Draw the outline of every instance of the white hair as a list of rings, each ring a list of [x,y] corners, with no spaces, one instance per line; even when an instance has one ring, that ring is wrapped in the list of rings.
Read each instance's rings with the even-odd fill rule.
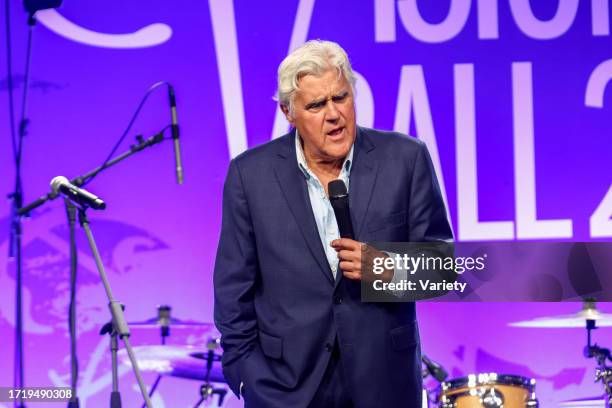
[[[343,75],[354,90],[355,78],[350,62],[346,53],[337,43],[329,41],[319,40],[310,40],[299,47],[292,52],[283,60],[278,69],[278,82],[277,99],[280,104],[288,107],[289,111],[293,114],[293,101],[295,93],[299,87],[298,83],[301,78],[307,75],[312,75],[319,76],[331,69],[336,69],[339,77]]]

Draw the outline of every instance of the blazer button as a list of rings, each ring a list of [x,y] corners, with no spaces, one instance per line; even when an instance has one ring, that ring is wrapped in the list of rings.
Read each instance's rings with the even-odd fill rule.
[[[340,296],[334,296],[334,299],[333,300],[336,305],[338,305],[342,303],[342,297]]]
[[[325,345],[325,349],[327,352],[331,352],[333,348],[333,347],[330,343],[326,343]]]

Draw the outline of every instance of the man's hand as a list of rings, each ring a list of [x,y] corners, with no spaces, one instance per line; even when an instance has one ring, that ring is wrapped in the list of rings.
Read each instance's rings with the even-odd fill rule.
[[[387,269],[381,274],[377,275],[373,274],[374,258],[387,258],[388,255],[366,244],[347,238],[340,238],[331,242],[331,246],[337,251],[340,262],[339,266],[346,278],[354,280],[363,280],[371,282],[377,279],[381,279],[385,282],[390,282],[394,274],[394,269]]]

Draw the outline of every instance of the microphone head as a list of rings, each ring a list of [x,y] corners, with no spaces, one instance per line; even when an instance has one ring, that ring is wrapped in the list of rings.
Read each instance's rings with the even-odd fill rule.
[[[54,194],[57,194],[61,185],[65,184],[69,182],[67,178],[63,176],[57,176],[51,180],[50,185]]]
[[[330,199],[335,198],[339,198],[347,196],[348,194],[347,188],[343,180],[339,179],[335,179],[328,183],[328,190]]]
[[[170,106],[172,107],[176,107],[176,102],[174,89],[172,85],[168,84],[169,100]]]

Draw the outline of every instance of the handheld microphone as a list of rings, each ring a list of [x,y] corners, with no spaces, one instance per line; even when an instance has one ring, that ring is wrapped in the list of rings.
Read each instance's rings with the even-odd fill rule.
[[[339,230],[340,236],[343,238],[347,238],[354,239],[354,234],[350,216],[349,203],[349,198],[347,188],[344,182],[340,179],[332,180],[328,185],[329,199],[334,211]]]
[[[105,202],[93,194],[72,184],[68,179],[62,176],[58,176],[53,178],[50,184],[54,195],[61,194],[82,208],[91,208],[97,210],[102,210],[106,208]]]
[[[430,360],[427,356],[423,354],[422,357],[422,361],[425,365],[427,367],[427,371],[439,382],[443,382],[447,378],[448,374],[444,368],[439,364]]]
[[[183,172],[181,154],[179,139],[179,131],[177,115],[175,94],[172,86],[168,83],[169,100],[171,111],[171,118],[172,122],[171,126],[172,132],[172,137],[174,145],[175,161],[177,183],[182,185],[183,181]]]

